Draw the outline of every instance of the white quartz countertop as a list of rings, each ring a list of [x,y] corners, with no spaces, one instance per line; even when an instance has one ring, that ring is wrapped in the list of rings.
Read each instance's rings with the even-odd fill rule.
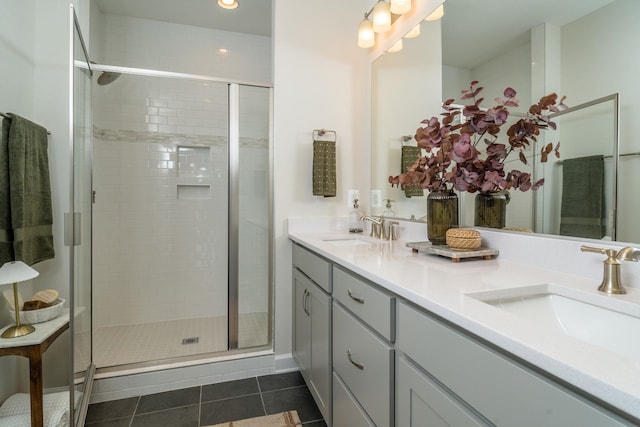
[[[640,305],[640,290],[630,288],[627,295],[620,296],[607,296],[596,291],[601,278],[588,279],[526,264],[526,258],[530,256],[526,247],[522,248],[522,264],[498,258],[490,260],[462,260],[456,263],[444,257],[416,253],[406,246],[406,241],[383,242],[366,245],[338,245],[330,243],[327,239],[354,237],[347,234],[319,234],[289,232],[289,239],[366,278],[399,296],[439,316],[570,384],[640,420],[640,362],[587,343],[559,332],[542,332],[535,322],[514,315],[466,295],[471,292],[545,284],[551,284],[575,289],[592,297],[621,299],[626,303]],[[629,340],[639,340],[639,336],[629,336]]]

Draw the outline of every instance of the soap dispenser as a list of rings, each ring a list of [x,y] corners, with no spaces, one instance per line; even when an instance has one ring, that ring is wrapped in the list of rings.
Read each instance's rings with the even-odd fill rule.
[[[363,220],[361,220],[362,216],[359,208],[358,199],[354,199],[353,208],[349,211],[348,221],[349,233],[362,233],[364,228]]]
[[[391,209],[392,205],[391,204],[394,200],[389,199],[385,199],[386,201],[386,208],[382,215],[383,218],[394,218],[395,216],[395,212]],[[389,227],[390,226],[388,221],[384,221],[383,224],[382,235],[385,236],[389,236],[390,232]]]
[[[388,199],[386,199],[386,209],[383,213],[382,215],[386,218],[394,218],[395,216],[395,212],[390,208],[392,207],[391,202],[394,202],[394,200]]]

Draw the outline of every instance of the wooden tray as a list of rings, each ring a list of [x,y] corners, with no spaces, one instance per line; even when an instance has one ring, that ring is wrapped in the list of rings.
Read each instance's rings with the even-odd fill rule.
[[[498,250],[485,247],[481,247],[476,249],[471,249],[467,250],[463,249],[453,249],[446,245],[433,245],[429,241],[425,242],[408,242],[405,246],[412,248],[413,252],[438,255],[449,258],[454,262],[458,262],[463,258],[480,258],[484,260],[490,260],[499,254]]]

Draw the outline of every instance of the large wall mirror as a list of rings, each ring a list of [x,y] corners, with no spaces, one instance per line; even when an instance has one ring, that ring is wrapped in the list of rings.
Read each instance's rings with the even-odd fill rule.
[[[545,134],[546,141],[561,141],[561,159],[543,164],[529,163],[538,177],[546,177],[542,190],[525,192],[513,191],[507,210],[507,227],[531,228],[538,233],[567,235],[628,242],[640,242],[640,227],[634,220],[640,206],[640,199],[634,196],[634,184],[640,177],[640,140],[635,136],[640,130],[640,85],[634,80],[640,71],[640,57],[629,53],[635,51],[634,40],[640,40],[640,28],[634,24],[635,17],[640,16],[640,2],[633,0],[488,0],[445,0],[445,16],[439,21],[422,23],[420,37],[404,40],[404,50],[379,56],[372,64],[372,190],[378,191],[382,199],[393,199],[392,209],[398,217],[420,219],[426,213],[426,195],[408,194],[387,184],[388,175],[398,175],[401,169],[403,145],[416,144],[403,136],[413,136],[421,120],[440,114],[440,101],[450,98],[460,99],[460,89],[467,87],[472,80],[479,80],[489,100],[501,95],[506,86],[516,88],[522,110],[512,109],[513,116],[521,113],[544,94],[554,91],[566,96],[569,107],[581,107],[556,118],[558,131]],[[571,219],[572,212],[560,212],[563,201],[563,176],[570,166],[579,171],[577,184],[603,206],[599,218],[577,218],[578,222],[598,222],[599,231],[585,234],[562,225],[562,217]],[[588,162],[575,164],[572,160],[599,157],[602,191],[584,181],[594,175],[586,170]],[[461,194],[461,225],[473,225],[473,194]],[[378,206],[372,206],[372,214],[381,215],[386,210],[384,201]]]

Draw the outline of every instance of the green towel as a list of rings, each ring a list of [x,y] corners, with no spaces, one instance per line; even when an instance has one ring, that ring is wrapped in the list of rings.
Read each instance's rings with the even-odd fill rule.
[[[3,120],[3,136],[2,159],[0,159],[0,167],[8,165],[8,172],[0,172],[3,183],[8,181],[8,193],[4,183],[0,192],[0,207],[6,208],[8,194],[11,230],[4,229],[6,237],[12,238],[13,254],[3,245],[1,254],[3,263],[12,258],[25,262],[28,266],[54,257],[52,226],[53,222],[52,213],[51,191],[48,160],[48,138],[46,129],[15,114],[9,114],[11,120]],[[0,226],[6,227],[6,214],[3,214]]]
[[[336,146],[334,141],[319,141],[317,140],[313,142],[313,169],[312,173],[313,191],[313,196],[336,197]]]
[[[15,260],[13,249],[13,231],[11,225],[11,211],[9,187],[9,160],[8,145],[10,120],[5,118],[2,123],[2,133],[0,139],[0,266],[9,261]]]
[[[411,167],[415,162],[422,154],[421,148],[414,146],[407,146],[403,145],[401,151],[401,173],[406,173],[409,167]],[[404,192],[405,196],[409,198],[413,196],[423,196],[424,194],[423,189],[417,184],[412,185],[408,185],[403,187]]]
[[[561,235],[599,239],[605,236],[606,230],[606,221],[604,201],[604,172],[603,155],[594,156],[563,160],[562,166],[563,170],[560,231]]]

